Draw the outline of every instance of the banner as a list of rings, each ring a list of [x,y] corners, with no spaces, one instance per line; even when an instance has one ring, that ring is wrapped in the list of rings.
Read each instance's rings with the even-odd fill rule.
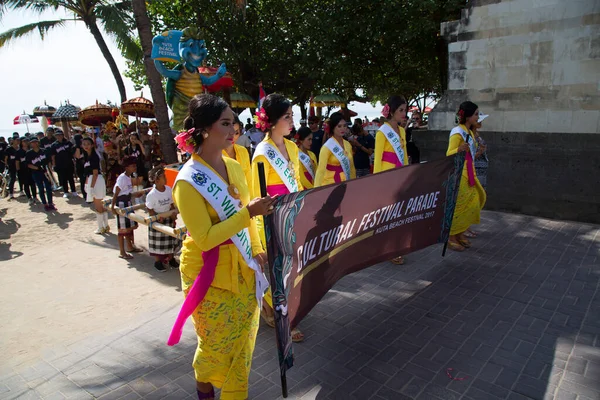
[[[401,255],[405,255],[434,244],[447,242],[464,161],[464,152],[432,162],[408,166],[320,188],[289,194],[279,199],[267,228],[267,237],[270,247],[269,261],[282,383],[285,383],[285,371],[293,365],[291,331],[310,311],[336,282],[346,275]]]

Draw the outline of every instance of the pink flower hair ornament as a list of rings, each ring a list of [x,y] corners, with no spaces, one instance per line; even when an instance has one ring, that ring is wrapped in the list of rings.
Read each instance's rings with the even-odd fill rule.
[[[195,143],[195,139],[194,141],[193,135],[195,128],[188,129],[190,130],[180,132],[175,138],[177,143],[177,147],[182,151],[190,154],[194,154]]]
[[[263,132],[269,129],[271,126],[265,110],[262,107],[254,116],[255,126]]]
[[[386,103],[381,112],[382,114],[385,118],[389,118],[390,110],[390,108],[388,104],[387,105]]]

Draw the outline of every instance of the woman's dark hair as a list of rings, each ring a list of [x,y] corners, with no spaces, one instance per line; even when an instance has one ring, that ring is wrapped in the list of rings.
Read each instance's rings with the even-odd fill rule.
[[[312,132],[310,128],[306,127],[300,127],[297,132],[297,136],[299,141],[304,141],[308,136],[312,134]]]
[[[272,127],[284,116],[291,106],[291,104],[283,95],[275,93],[267,95],[263,103],[263,107],[266,113],[270,126]]]
[[[466,101],[462,103],[459,105],[458,118],[460,124],[464,124],[466,121],[466,119],[474,115],[478,107],[476,104],[470,101]]]
[[[89,137],[84,137],[81,141],[81,142],[85,141],[89,141],[92,146],[95,146],[95,143],[93,139]]]
[[[386,117],[389,119],[398,109],[401,105],[406,104],[407,104],[406,99],[402,96],[390,96],[387,101],[387,106],[388,104],[390,110],[390,114]]]
[[[339,112],[334,112],[330,117],[328,121],[329,129],[328,137],[332,137],[334,132],[335,127],[340,123],[340,121],[344,120],[344,118],[343,114]]]
[[[194,128],[192,134],[195,144],[195,150],[197,150],[201,145],[204,139],[203,132],[220,119],[221,115],[229,106],[224,100],[216,96],[209,94],[195,95],[190,101],[188,107],[188,114],[184,121],[184,129],[187,130]]]

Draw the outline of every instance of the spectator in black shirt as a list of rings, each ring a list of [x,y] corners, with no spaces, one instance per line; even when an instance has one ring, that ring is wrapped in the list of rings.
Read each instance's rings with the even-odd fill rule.
[[[24,136],[21,140],[21,148],[19,151],[20,167],[18,175],[18,179],[22,184],[30,205],[34,205],[37,201],[36,197],[37,195],[37,190],[31,174],[31,170],[27,167],[26,154],[30,149],[30,142],[28,137]]]
[[[44,209],[47,211],[56,211],[57,209],[53,203],[52,194],[52,186],[46,172],[45,168],[49,161],[48,157],[45,152],[40,149],[38,138],[34,138],[29,141],[32,148],[26,154],[26,159],[27,165],[32,171],[32,177],[38,188],[41,200],[44,205]]]
[[[408,127],[405,131],[406,132],[407,150],[407,154],[410,160],[410,164],[416,164],[420,163],[420,151],[413,139],[412,135],[414,129],[420,130],[421,129],[426,129],[428,125],[423,125],[422,116],[420,112],[416,111],[412,115]]]
[[[324,144],[324,134],[323,130],[319,129],[319,118],[315,116],[311,116],[308,120],[308,125],[311,130],[313,135],[313,139],[311,147],[311,151],[315,154],[318,159],[322,145]]]
[[[87,198],[87,194],[85,190],[86,177],[84,171],[84,151],[82,146],[82,142],[83,136],[79,133],[73,135],[73,140],[74,144],[73,149],[73,155],[75,162],[75,167],[76,173],[80,182],[80,185],[83,198],[85,199]]]
[[[5,169],[4,159],[5,157],[5,152],[8,147],[8,143],[7,143],[5,138],[4,137],[0,137],[0,173],[3,173]]]
[[[356,176],[357,178],[371,174],[371,167],[370,156],[374,153],[375,141],[372,135],[368,134],[364,129],[362,125],[355,123],[352,128],[354,141],[351,142],[356,149],[356,152],[354,156],[354,161],[356,172]]]
[[[56,141],[51,145],[52,163],[58,175],[60,185],[64,191],[63,198],[68,198],[68,188],[70,185],[72,197],[77,197],[74,179],[73,146],[71,142],[67,141],[64,137],[64,133],[60,130],[56,132]]]
[[[12,140],[11,146],[6,149],[4,157],[4,162],[8,169],[9,174],[8,191],[8,201],[14,199],[14,186],[17,179],[18,171],[20,167],[20,161],[18,152],[20,148],[20,141],[18,138]]]
[[[138,179],[132,179],[134,186],[138,185],[142,185],[144,180],[148,181],[147,180],[147,171],[145,167],[145,150],[142,144],[139,136],[136,132],[132,132],[129,136],[129,142],[124,150],[124,155],[136,158],[137,172]]]
[[[49,151],[52,145],[56,140],[54,136],[55,130],[53,127],[48,127],[46,130],[46,136],[40,138],[39,144],[42,150],[46,152],[47,155],[50,155]],[[38,138],[39,136],[40,132],[39,134],[38,132]]]

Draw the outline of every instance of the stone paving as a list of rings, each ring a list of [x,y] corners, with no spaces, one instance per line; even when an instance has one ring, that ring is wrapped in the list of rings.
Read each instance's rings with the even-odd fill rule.
[[[288,373],[289,399],[491,400],[562,399],[583,400],[600,399],[600,227],[510,214],[484,212],[480,237],[470,251],[441,256],[441,246],[434,246],[408,256],[406,266],[381,264],[347,277],[340,281],[301,324],[307,340],[295,346],[296,364]],[[48,350],[42,359],[25,367],[9,368],[5,359],[0,380],[0,399],[192,399],[196,397],[191,362],[196,342],[189,322],[179,346],[169,347],[164,344],[177,310],[173,307],[157,307],[110,336],[87,337],[70,346]],[[250,399],[280,399],[281,394],[273,330],[263,325],[259,332],[250,381]]]

